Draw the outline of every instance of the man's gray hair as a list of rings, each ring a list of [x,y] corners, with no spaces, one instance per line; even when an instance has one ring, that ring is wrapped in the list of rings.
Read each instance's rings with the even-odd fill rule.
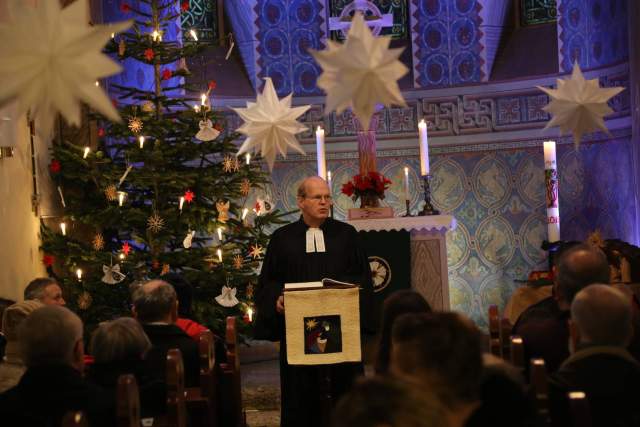
[[[51,278],[41,277],[43,278],[37,278],[31,281],[26,287],[24,291],[24,300],[41,300],[44,296],[46,287],[52,285],[58,284],[55,279]]]
[[[606,256],[602,250],[590,244],[578,244],[562,252],[559,258],[556,266],[557,270],[557,289],[559,298],[570,304],[577,293],[584,288],[592,284],[599,283],[608,283],[609,279],[609,266]]]
[[[34,311],[21,323],[18,334],[21,352],[25,365],[29,367],[47,365],[71,365],[74,361],[74,351],[76,343],[83,338],[83,324],[80,318],[69,309],[59,306],[45,306]]]
[[[621,346],[626,347],[633,333],[632,320],[632,309],[630,299],[621,292],[609,285],[599,284],[593,284],[583,289],[577,293],[571,305],[571,318],[580,333],[580,342],[595,345]]]
[[[133,361],[142,359],[146,353],[151,347],[150,341],[139,323],[135,319],[128,317],[122,317],[111,321],[101,323],[92,336],[90,352],[94,357],[96,363],[103,363],[123,361]]]
[[[147,323],[163,321],[170,315],[176,303],[177,297],[174,288],[167,282],[160,280],[151,280],[143,285],[135,288],[132,294],[132,303],[138,320],[142,323]]]

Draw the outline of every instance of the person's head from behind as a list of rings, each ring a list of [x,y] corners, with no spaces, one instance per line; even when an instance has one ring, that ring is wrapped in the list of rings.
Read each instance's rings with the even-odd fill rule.
[[[392,329],[392,347],[390,367],[391,374],[408,381],[416,382],[432,390],[448,405],[455,410],[475,404],[479,397],[482,369],[482,348],[480,332],[470,320],[451,312],[416,314],[406,314],[398,317]]]
[[[413,385],[383,376],[377,376],[372,378],[360,379],[348,393],[344,395],[337,405],[332,416],[332,427],[443,427],[447,426],[447,421],[446,411],[436,396],[432,394],[429,390],[419,389]]]
[[[70,366],[81,372],[84,369],[83,325],[81,319],[75,314],[64,307],[53,305],[36,309],[20,325],[18,336],[22,358],[26,366],[30,368],[45,366],[63,365]]]
[[[28,284],[24,291],[24,300],[38,300],[46,305],[58,305],[62,306],[65,305],[65,301],[63,297],[62,290],[56,280],[51,278],[36,278]]]
[[[24,320],[34,311],[44,306],[39,300],[28,300],[22,302],[16,303],[8,307],[4,312],[2,317],[3,333],[7,341],[6,348],[5,350],[8,357],[12,357],[19,356],[19,329]]]
[[[174,288],[178,302],[178,316],[184,318],[192,318],[193,287],[190,282],[180,274],[173,273],[169,273],[161,276],[161,279],[170,284]]]
[[[572,350],[579,346],[603,346],[626,347],[629,343],[633,334],[631,301],[625,294],[609,285],[599,284],[593,284],[583,289],[577,293],[571,305],[570,329]]]
[[[142,360],[151,347],[151,342],[140,325],[135,319],[128,317],[123,317],[107,322],[103,322],[94,332],[91,339],[90,352],[95,359],[96,363],[126,362]]]
[[[144,284],[135,288],[132,294],[133,313],[135,318],[141,323],[151,323],[156,322],[171,323],[175,323],[177,316],[177,297],[175,291],[171,285],[162,280],[152,280]]]
[[[382,311],[382,319],[380,337],[376,359],[375,366],[376,373],[380,374],[388,371],[389,362],[391,350],[391,333],[393,325],[397,317],[403,314],[412,313],[426,313],[431,312],[431,308],[426,300],[418,293],[412,290],[401,290],[395,292],[385,299]]]
[[[300,185],[297,192],[297,204],[301,211],[304,220],[307,225],[313,227],[319,227],[328,217],[330,213],[330,209],[332,202],[331,193],[326,181],[319,176],[313,176],[305,179]]]
[[[575,295],[582,289],[589,285],[596,283],[608,283],[609,277],[609,265],[605,254],[598,248],[589,244],[579,244],[571,247],[560,254],[556,264],[555,293],[556,298],[561,309],[568,310]]]

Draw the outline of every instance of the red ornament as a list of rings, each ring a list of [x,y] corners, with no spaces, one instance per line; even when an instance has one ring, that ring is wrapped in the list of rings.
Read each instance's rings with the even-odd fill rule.
[[[217,86],[217,84],[215,80],[210,80],[208,84],[208,89],[211,90],[215,90]]]
[[[105,129],[101,127],[99,128],[98,129],[98,137],[104,137],[105,135]]]
[[[185,0],[181,2],[181,11],[184,12],[188,11],[190,7],[190,3],[189,0]]]
[[[195,195],[191,190],[187,190],[184,194],[184,198],[186,202],[191,203],[193,200]]]
[[[51,173],[59,173],[61,169],[61,164],[57,159],[53,159],[50,164],[49,167]]]
[[[254,211],[257,213],[259,213],[261,209],[260,203],[258,202],[256,202],[254,207]]]
[[[152,61],[154,59],[155,55],[155,54],[153,50],[154,49],[148,48],[144,51],[144,55],[145,57],[148,61]]]
[[[125,3],[121,3],[120,8],[120,10],[124,13],[129,13],[131,10],[131,6],[129,4]]]
[[[45,254],[43,257],[42,261],[45,266],[47,267],[51,267],[55,261],[55,257],[51,255]]]
[[[121,249],[122,253],[126,254],[124,255],[127,256],[128,256],[132,248],[131,247],[128,242],[124,242]]]
[[[164,69],[162,72],[162,78],[163,80],[167,80],[171,78],[172,76],[172,70],[168,69]]]
[[[222,127],[220,124],[216,123],[213,127],[215,129],[220,132],[221,132],[223,128]]]

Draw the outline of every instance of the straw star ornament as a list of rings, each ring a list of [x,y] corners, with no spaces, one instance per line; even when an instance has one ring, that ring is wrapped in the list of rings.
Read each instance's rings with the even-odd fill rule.
[[[326,113],[335,110],[338,114],[350,107],[365,130],[368,130],[370,121],[377,104],[407,106],[396,81],[408,72],[408,68],[398,60],[404,48],[389,49],[391,36],[375,37],[367,25],[362,14],[358,11],[354,16],[346,41],[342,44],[328,40],[328,49],[321,51],[309,50],[324,71],[317,80],[317,85],[327,93],[325,109]]]
[[[77,1],[62,9],[59,1],[39,1],[35,7],[23,0],[7,0],[9,19],[0,25],[0,82],[0,107],[17,99],[20,114],[29,111],[38,124],[38,131],[45,139],[50,136],[58,112],[71,124],[79,126],[81,121],[81,102],[86,103],[112,121],[120,121],[120,116],[108,97],[100,87],[95,84],[97,80],[119,72],[122,68],[101,51],[111,34],[126,30],[132,23],[127,22],[110,25],[88,25],[88,1]]]
[[[270,170],[272,171],[276,156],[279,152],[285,158],[289,148],[299,152],[305,154],[295,135],[308,129],[296,120],[300,116],[308,110],[310,106],[291,107],[292,94],[280,100],[270,78],[265,78],[266,83],[263,92],[257,95],[256,102],[247,102],[247,108],[232,108],[245,122],[237,131],[247,136],[237,155],[252,151],[261,153],[262,157],[266,160]]]
[[[557,79],[557,89],[551,89],[539,86],[537,87],[551,97],[550,103],[542,109],[548,112],[553,116],[544,129],[559,125],[561,133],[573,133],[575,146],[579,146],[583,134],[601,130],[608,133],[603,117],[614,111],[607,104],[608,100],[622,91],[623,87],[601,88],[598,79],[585,80],[579,65],[575,62],[570,79]]]

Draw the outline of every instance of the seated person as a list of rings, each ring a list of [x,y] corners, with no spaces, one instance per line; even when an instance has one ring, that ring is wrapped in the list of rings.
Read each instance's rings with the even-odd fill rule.
[[[105,419],[109,416],[104,404],[108,399],[103,390],[85,381],[81,375],[84,367],[83,328],[82,320],[68,309],[58,306],[46,306],[33,311],[22,323],[19,332],[21,354],[27,369],[17,385],[0,395],[0,410],[2,425],[39,427],[60,425],[62,417],[70,411],[82,411],[86,413],[91,427],[106,426]]]
[[[147,356],[146,368],[150,374],[161,380],[165,380],[166,366],[166,356],[169,350],[175,348],[181,350],[184,367],[185,377],[185,386],[190,387],[199,385],[199,359],[198,344],[176,325],[178,303],[175,291],[171,285],[161,280],[152,280],[134,289],[132,296],[133,310],[134,316],[142,326],[145,333],[151,341],[152,347]]]
[[[90,351],[94,358],[94,363],[87,368],[87,379],[109,392],[114,399],[116,395],[118,379],[120,375],[131,374],[135,376],[140,394],[141,414],[143,418],[155,417],[166,412],[166,384],[149,376],[145,371],[144,365],[147,352],[151,349],[151,343],[138,322],[134,318],[123,317],[107,322],[102,322],[92,335]],[[112,403],[115,407],[115,399]]]
[[[3,331],[7,341],[4,358],[0,366],[0,392],[3,392],[15,386],[19,381],[26,369],[20,353],[18,331],[21,324],[33,311],[44,306],[42,303],[36,300],[30,300],[18,303],[12,305],[5,310],[2,319]]]
[[[570,330],[572,354],[551,378],[552,416],[553,424],[559,426],[570,425],[567,406],[567,392],[572,391],[585,391],[590,409],[593,427],[608,426],[627,427],[640,425],[640,365],[626,349],[633,333],[631,303],[623,293],[607,285],[594,284],[578,292],[571,305],[571,313]]]
[[[24,291],[24,300],[37,300],[46,305],[65,305],[66,303],[63,297],[61,288],[55,279],[51,278],[36,278],[27,285]]]
[[[0,363],[3,358],[5,353],[6,339],[3,329],[2,319],[4,312],[6,308],[16,303],[15,301],[8,299],[0,298]]]

